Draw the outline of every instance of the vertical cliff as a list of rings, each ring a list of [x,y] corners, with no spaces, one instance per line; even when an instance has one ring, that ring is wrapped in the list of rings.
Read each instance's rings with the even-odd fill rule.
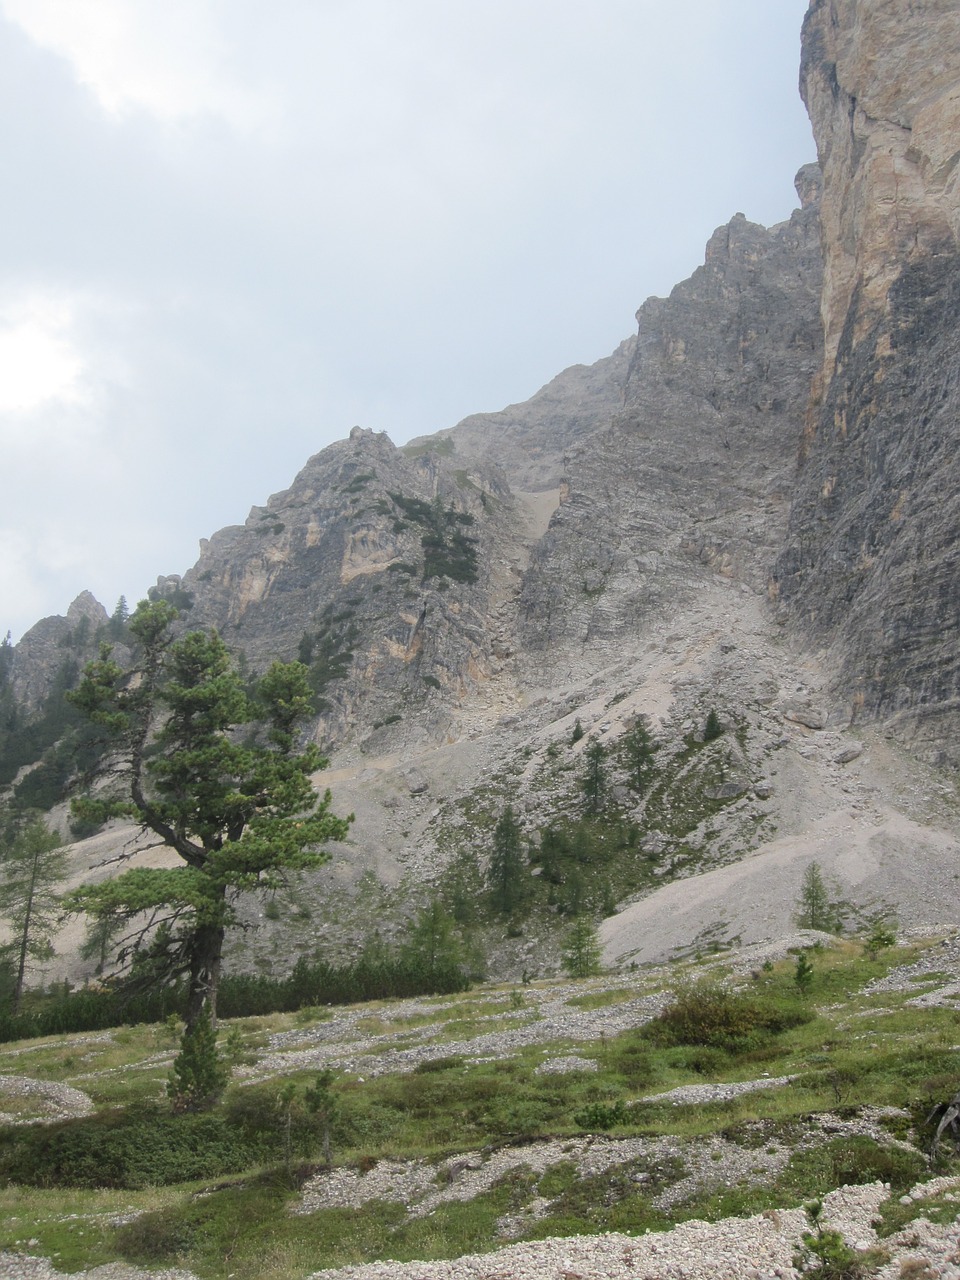
[[[644,628],[716,573],[763,592],[771,562],[784,537],[795,472],[796,446],[810,383],[821,361],[819,306],[821,275],[818,211],[819,171],[812,165],[802,169],[796,182],[802,206],[783,224],[766,230],[738,214],[709,239],[704,264],[666,298],[649,298],[637,314],[639,334],[624,386],[623,408],[610,425],[571,445],[566,458],[563,500],[525,578],[521,612],[521,643],[539,664],[564,662],[566,651],[577,648],[602,662],[606,646],[614,654],[639,643]]]
[[[956,744],[960,711],[960,497],[955,480],[960,421],[960,14],[953,0],[813,0],[804,27],[800,86],[813,124],[824,181],[822,204],[824,361],[809,404],[787,545],[776,566],[775,587],[801,637],[824,651],[833,669],[838,715],[885,720],[931,759],[960,759]]]

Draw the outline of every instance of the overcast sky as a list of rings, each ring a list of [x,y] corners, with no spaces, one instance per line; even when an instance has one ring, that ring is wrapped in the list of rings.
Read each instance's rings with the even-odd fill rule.
[[[308,457],[358,424],[387,432],[396,443],[528,397],[566,365],[599,359],[635,330],[634,312],[649,294],[665,294],[701,262],[708,235],[737,211],[770,226],[796,207],[792,175],[816,153],[796,88],[802,0],[371,0],[0,0],[0,446],[0,631],[21,632],[89,587],[111,611],[121,592],[134,604],[160,573],[184,572],[197,558],[199,540],[287,486]]]

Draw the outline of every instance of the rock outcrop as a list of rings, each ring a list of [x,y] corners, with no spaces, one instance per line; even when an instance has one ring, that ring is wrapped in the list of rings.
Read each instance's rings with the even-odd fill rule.
[[[837,718],[884,721],[931,760],[956,762],[960,700],[960,498],[955,481],[960,415],[960,14],[952,0],[814,0],[804,25],[801,88],[813,122],[824,179],[822,214],[825,272],[822,307],[826,339],[824,361],[808,411],[787,544],[776,565],[775,586],[799,635],[832,665]]]
[[[216,626],[230,647],[243,652],[253,671],[263,670],[274,658],[306,661],[323,707],[316,735],[327,745],[362,741],[388,727],[393,741],[414,730],[426,741],[445,739],[464,700],[498,668],[490,617],[503,585],[520,518],[503,474],[495,467],[452,457],[453,448],[440,442],[398,450],[385,435],[355,427],[349,438],[325,449],[307,463],[290,488],[252,510],[244,526],[222,529],[204,544],[199,561],[174,587],[193,601],[187,618],[191,626]]]
[[[773,555],[783,537],[795,473],[796,446],[810,380],[821,363],[819,304],[821,274],[817,203],[820,173],[809,165],[797,177],[803,206],[788,221],[768,231],[739,215],[711,236],[703,266],[664,299],[650,298],[638,312],[639,336],[624,387],[624,407],[607,428],[579,441],[567,454],[561,507],[536,551],[524,584],[521,627],[523,646],[539,663],[564,660],[563,646],[574,645],[601,658],[604,648],[642,643],[644,625],[694,589],[703,576],[718,573],[762,591]]]
[[[38,709],[52,689],[66,663],[74,665],[95,656],[98,634],[109,620],[106,610],[89,591],[83,591],[69,606],[66,616],[51,616],[37,622],[16,645],[10,670],[10,686],[17,703],[29,713]]]

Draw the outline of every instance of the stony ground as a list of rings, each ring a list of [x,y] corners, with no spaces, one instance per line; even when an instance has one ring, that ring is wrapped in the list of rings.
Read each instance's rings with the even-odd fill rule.
[[[610,975],[583,983],[532,984],[508,1002],[504,991],[475,992],[477,1032],[456,1042],[445,1038],[437,1003],[419,1000],[394,1002],[380,1012],[381,1028],[372,1036],[365,1026],[370,1013],[354,1009],[311,1027],[275,1034],[255,1064],[239,1070],[246,1079],[260,1080],[305,1067],[332,1065],[350,1072],[411,1071],[424,1061],[456,1053],[473,1060],[507,1058],[524,1045],[599,1039],[652,1018],[663,1002],[658,992],[629,991],[629,983],[656,982],[656,975]],[[315,1273],[326,1280],[520,1280],[725,1280],[790,1279],[798,1274],[793,1263],[808,1223],[802,1210],[769,1211],[748,1219],[685,1223],[671,1231],[635,1237],[613,1234],[513,1243],[550,1204],[537,1199],[499,1223],[505,1247],[490,1254],[444,1262],[382,1263]],[[637,1160],[652,1165],[683,1156],[684,1176],[656,1193],[655,1206],[664,1209],[698,1189],[748,1177],[762,1181],[784,1166],[791,1151],[775,1142],[747,1151],[715,1134],[697,1149],[669,1137],[624,1139],[597,1135],[458,1154],[441,1164],[381,1161],[368,1171],[340,1168],[317,1176],[305,1185],[295,1212],[307,1214],[324,1207],[358,1207],[376,1199],[403,1203],[410,1218],[427,1216],[446,1200],[474,1198],[519,1166],[538,1173],[561,1161],[572,1161],[587,1175]],[[909,1193],[917,1215],[907,1229],[880,1243],[888,1259],[872,1257],[880,1280],[960,1280],[960,1217],[946,1228],[923,1218],[924,1199],[934,1194],[960,1202],[960,1178],[927,1181]],[[960,974],[960,936],[953,936],[915,963],[892,971],[871,989],[916,991],[912,1003],[954,1005]],[[852,1247],[866,1251],[878,1245],[872,1222],[890,1189],[876,1185],[840,1189],[827,1198],[823,1221],[838,1228]],[[90,1109],[83,1092],[20,1076],[4,1076],[0,1088],[37,1106],[33,1121]],[[685,1086],[648,1099],[686,1107],[752,1090],[789,1087],[790,1078],[763,1077],[730,1083]],[[809,1125],[810,1144],[849,1132],[891,1141],[879,1114],[864,1112],[853,1120],[825,1114]],[[0,1254],[0,1280],[56,1280],[60,1273],[45,1259]],[[147,1272],[115,1264],[79,1274],[87,1280],[190,1280],[184,1271]],[[789,935],[776,942],[743,949],[735,958],[745,973],[804,939]],[[582,1069],[593,1060],[564,1052],[545,1059],[540,1070]],[[621,1002],[587,1010],[570,1001],[617,991]],[[394,1041],[401,1028],[407,1042],[401,1050]]]

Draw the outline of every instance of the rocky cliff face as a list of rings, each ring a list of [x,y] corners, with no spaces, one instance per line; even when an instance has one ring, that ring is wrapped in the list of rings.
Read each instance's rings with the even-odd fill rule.
[[[523,589],[521,628],[523,646],[541,664],[564,658],[564,647],[572,643],[597,656],[642,642],[644,626],[678,603],[712,573],[762,592],[774,551],[782,538],[793,484],[797,440],[809,383],[821,360],[820,318],[819,172],[810,165],[797,176],[803,208],[771,231],[750,223],[740,214],[711,237],[703,266],[666,299],[650,298],[638,312],[639,336],[624,385],[624,406],[607,428],[579,440],[567,453],[562,505],[536,552]]]
[[[498,670],[497,604],[510,583],[510,558],[521,531],[522,516],[499,469],[455,456],[443,440],[399,450],[383,435],[356,427],[349,438],[311,458],[289,489],[252,510],[244,526],[221,530],[204,545],[199,561],[174,588],[193,597],[189,625],[216,626],[230,646],[242,652],[253,670],[261,670],[276,657],[306,661],[323,709],[316,732],[331,747],[350,739],[376,749],[378,739],[396,741],[413,732],[431,742],[460,731],[454,728],[466,701]]]
[[[824,178],[822,213],[825,272],[822,308],[826,341],[823,363],[808,411],[788,542],[776,566],[776,588],[804,642],[824,650],[834,673],[835,715],[882,720],[932,759],[956,761],[960,676],[960,599],[955,591],[960,560],[960,498],[954,481],[960,417],[960,168],[960,12],[950,0],[813,0],[804,26],[801,88],[812,119]]]

